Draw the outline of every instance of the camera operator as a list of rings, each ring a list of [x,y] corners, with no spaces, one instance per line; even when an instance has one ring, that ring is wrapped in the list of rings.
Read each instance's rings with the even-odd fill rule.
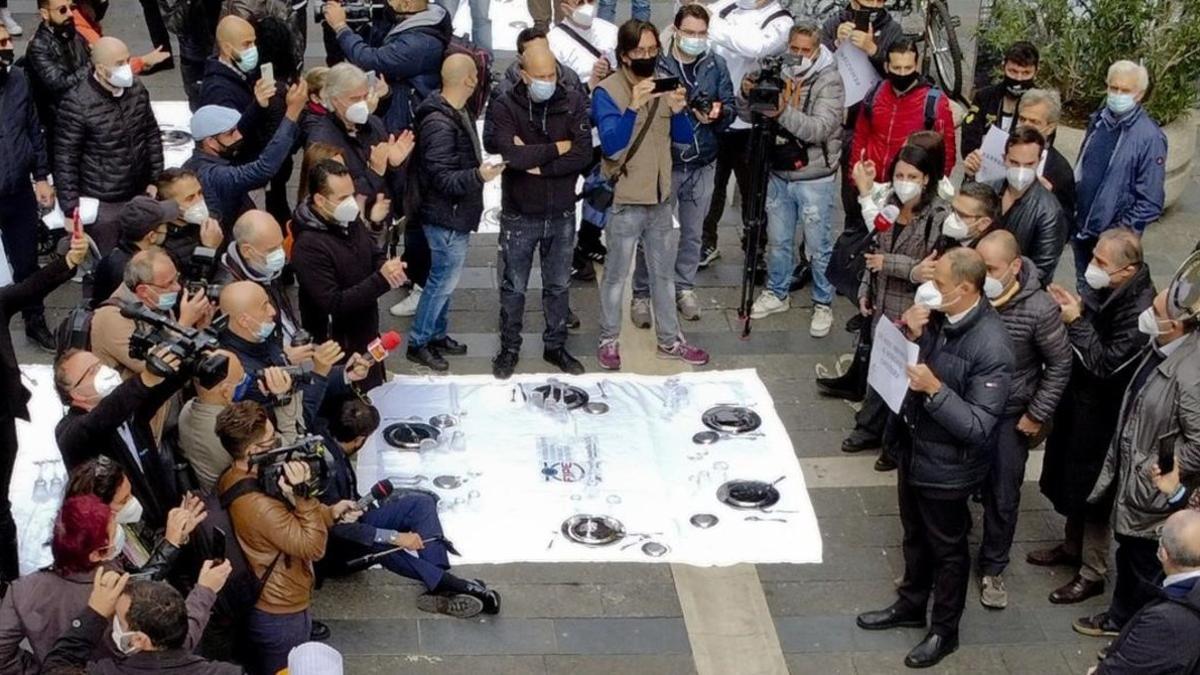
[[[785,65],[781,74],[787,79],[775,117],[778,126],[767,158],[754,159],[768,162],[772,170],[767,188],[767,286],[751,310],[751,318],[756,319],[790,309],[790,288],[794,268],[796,230],[800,228],[812,273],[813,311],[809,331],[810,337],[821,338],[829,335],[833,320],[831,305],[835,292],[826,275],[833,244],[831,219],[842,143],[842,118],[844,107],[844,87],[832,54],[821,42],[820,30],[815,23],[802,22],[792,28],[789,37],[789,55],[801,58],[798,64]]]
[[[490,589],[479,580],[462,579],[451,574],[447,552],[454,548],[444,536],[436,507],[437,497],[422,490],[411,490],[378,502],[377,506],[366,511],[357,522],[333,524],[327,555],[321,565],[322,573],[334,576],[360,571],[364,566],[348,564],[361,556],[402,548],[376,560],[390,571],[425,584],[427,592],[417,598],[417,607],[423,611],[465,618],[482,613],[499,614],[501,601],[499,593]],[[359,501],[356,473],[350,459],[366,442],[381,422],[378,410],[357,397],[345,400],[331,418],[324,434],[327,448],[334,460],[334,477],[321,500],[332,506],[343,500]]]
[[[450,40],[452,30],[450,13],[440,5],[424,0],[387,0],[384,16],[372,22],[380,24],[371,33],[382,37],[370,44],[348,26],[345,7],[337,2],[324,2],[324,19],[337,38],[338,44],[349,62],[366,71],[374,71],[384,78],[392,93],[388,110],[382,116],[387,133],[398,133],[414,126],[412,114],[428,95],[439,88],[441,80],[440,74],[445,50]]]
[[[217,491],[232,498],[229,512],[238,542],[254,575],[263,581],[261,591],[248,620],[248,638],[255,649],[254,673],[275,673],[285,666],[289,649],[309,640],[311,629],[310,607],[314,578],[313,563],[324,556],[330,528],[337,521],[353,522],[360,515],[352,501],[345,500],[328,507],[309,494],[311,467],[306,461],[288,461],[283,465],[275,485],[262,485],[258,475],[263,467],[250,464],[254,455],[275,449],[280,441],[265,409],[253,400],[230,404],[217,418],[217,432],[223,446],[233,459],[233,464],[218,480]],[[279,497],[271,496],[277,489]]]
[[[178,499],[169,460],[161,455],[150,423],[164,403],[180,389],[184,380],[178,373],[181,359],[160,346],[151,351],[169,370],[169,376],[158,375],[149,368],[122,382],[119,374],[91,352],[71,349],[63,353],[55,363],[54,382],[57,393],[68,411],[56,426],[55,436],[66,467],[70,471],[90,458],[105,456],[120,464],[131,482],[134,494],[143,506],[145,523],[154,528],[164,527],[168,510]]]
[[[133,255],[138,252],[162,246],[166,240],[170,222],[179,217],[179,210],[175,202],[160,202],[149,196],[138,196],[123,205],[120,212],[117,245],[102,257],[95,268],[92,286],[92,307],[108,299],[121,283],[126,268]]]
[[[170,256],[157,246],[135,253],[124,270],[123,283],[104,301],[96,308],[92,319],[90,339],[92,353],[105,364],[115,369],[121,377],[128,378],[145,370],[145,361],[130,354],[130,340],[136,329],[136,321],[121,315],[121,306],[127,303],[139,304],[159,314],[169,317],[178,303],[178,323],[185,328],[204,328],[210,323],[213,308],[203,293],[189,293],[181,288],[179,275]]]
[[[284,341],[289,343],[301,327],[300,321],[291,299],[280,279],[287,260],[287,255],[283,247],[284,239],[280,225],[269,213],[259,210],[251,210],[242,215],[233,226],[233,245],[229,246],[222,257],[214,280],[223,286],[238,281],[251,281],[261,286],[277,311],[279,322],[279,334]]]
[[[207,490],[212,490],[221,474],[231,464],[229,454],[224,450],[216,433],[216,418],[229,404],[246,398],[249,391],[254,389],[273,402],[274,421],[286,443],[293,441],[298,428],[302,397],[291,395],[294,384],[290,374],[278,367],[269,367],[258,373],[248,373],[235,353],[225,350],[216,352],[228,358],[225,379],[210,386],[196,382],[196,397],[186,402],[179,413],[179,444],[201,487]]]
[[[166,239],[162,246],[172,257],[178,269],[187,269],[192,266],[195,249],[201,247],[217,250],[224,242],[224,234],[218,221],[209,214],[202,187],[196,174],[189,170],[180,168],[173,168],[162,171],[156,180],[156,199],[173,202],[178,206],[179,215],[169,226]],[[191,282],[200,279],[186,279]]]

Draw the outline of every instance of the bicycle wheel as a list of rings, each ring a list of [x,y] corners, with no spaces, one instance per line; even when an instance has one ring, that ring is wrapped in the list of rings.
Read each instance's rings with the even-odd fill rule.
[[[947,95],[956,100],[962,100],[962,53],[956,36],[954,22],[943,0],[928,0],[925,10],[925,39],[927,46],[926,55],[927,65],[932,61],[932,69],[940,86]]]

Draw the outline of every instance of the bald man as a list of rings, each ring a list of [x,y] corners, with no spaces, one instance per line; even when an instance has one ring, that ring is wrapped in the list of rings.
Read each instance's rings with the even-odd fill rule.
[[[898,498],[902,525],[905,572],[895,603],[884,609],[858,615],[858,627],[869,630],[926,626],[926,612],[932,594],[932,623],[926,637],[904,659],[908,667],[930,667],[958,648],[958,630],[970,578],[970,556],[967,538],[970,524],[968,497],[984,484],[991,465],[996,423],[1003,413],[1010,388],[1013,358],[1010,340],[1002,321],[983,294],[988,269],[977,251],[957,247],[937,260],[933,278],[918,290],[915,304],[902,317],[907,335],[919,345],[918,365],[907,365],[908,391],[900,410],[889,422],[898,473]]]
[[[54,174],[59,200],[64,212],[69,213],[77,206],[81,196],[101,201],[101,217],[90,232],[104,251],[115,242],[115,233],[110,224],[121,204],[146,191],[163,167],[163,155],[160,131],[151,107],[148,91],[133,76],[128,48],[117,38],[103,37],[94,44],[92,52],[93,71],[91,77],[75,86],[61,103],[54,148],[55,163]]]
[[[280,281],[280,276],[287,259],[280,225],[270,213],[255,209],[245,213],[234,224],[232,232],[234,241],[222,257],[215,281],[221,284],[228,284],[235,281],[253,281],[263,288],[277,312],[279,328],[283,342],[289,344],[300,326],[299,317],[286,290]]]
[[[441,70],[443,89],[430,95],[416,111],[422,202],[419,216],[431,251],[431,269],[408,336],[407,359],[417,364],[442,373],[450,368],[443,355],[465,355],[468,348],[447,335],[450,298],[457,284],[466,257],[470,233],[477,229],[483,210],[483,183],[498,177],[504,164],[484,164],[474,122],[465,108],[478,83],[476,67],[470,58],[462,54],[453,54],[445,60]]]
[[[571,260],[575,237],[575,185],[592,160],[591,133],[587,96],[559,82],[559,66],[544,40],[528,42],[520,61],[520,81],[496,97],[489,106],[484,131],[484,144],[488,152],[501,155],[508,164],[502,178],[501,255],[504,263],[500,294],[501,347],[493,362],[493,374],[500,379],[508,379],[516,367],[521,344],[525,295],[535,252],[541,252],[542,302],[547,321],[543,337],[543,360],[572,375],[583,374],[583,365],[566,351]]]
[[[293,386],[292,378],[284,369],[272,367],[256,373],[247,372],[235,353],[219,349],[216,353],[226,357],[227,370],[224,378],[216,382],[203,383],[196,380],[196,397],[185,403],[179,414],[179,443],[184,456],[202,488],[212,490],[221,474],[231,464],[231,457],[221,444],[215,430],[217,417],[230,403],[245,399],[251,390],[273,397],[275,421],[286,445],[293,442],[297,435],[297,422],[301,413],[300,406],[302,397],[289,396]]]
[[[1022,256],[1015,236],[1007,230],[996,230],[982,238],[975,247],[987,267],[984,291],[1007,329],[1013,349],[1014,363],[1010,393],[996,428],[996,449],[984,489],[984,528],[979,553],[981,580],[980,602],[987,607],[1000,610],[1007,606],[1008,596],[1003,573],[1007,566],[1019,511],[1020,489],[1024,481],[1028,449],[1039,444],[1070,379],[1072,353],[1065,329],[1058,315],[1057,304],[1041,286],[1039,270],[1033,260]]]

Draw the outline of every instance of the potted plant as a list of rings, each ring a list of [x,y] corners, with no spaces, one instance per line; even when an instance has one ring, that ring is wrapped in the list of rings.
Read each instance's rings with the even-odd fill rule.
[[[1196,143],[1196,126],[1192,113],[1200,93],[1200,4],[1192,0],[996,0],[986,24],[980,27],[978,41],[984,49],[1002,53],[1013,41],[1028,40],[1040,49],[1039,86],[1059,90],[1064,108],[1056,145],[1068,159],[1075,160],[1088,117],[1104,103],[1108,66],[1124,58],[1142,63],[1150,74],[1150,87],[1142,101],[1147,111],[1163,129],[1168,141],[1166,193],[1168,207],[1176,201],[1191,178],[1191,165]]]

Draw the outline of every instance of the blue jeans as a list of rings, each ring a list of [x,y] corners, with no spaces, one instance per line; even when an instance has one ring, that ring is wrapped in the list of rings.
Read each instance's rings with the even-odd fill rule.
[[[651,10],[649,0],[631,0],[631,10],[632,18],[648,22],[651,20]],[[615,20],[616,12],[616,0],[599,0],[597,10],[597,16],[610,22],[617,23]]]
[[[472,23],[471,38],[475,45],[488,50],[492,51],[492,28],[489,16],[491,0],[469,0]],[[452,19],[459,7],[461,0],[438,0],[448,12]]]
[[[769,180],[766,208],[768,241],[766,258],[768,275],[767,288],[780,299],[788,298],[790,281],[795,265],[795,240],[797,228],[803,227],[805,252],[809,256],[813,279],[812,294],[814,303],[828,305],[832,303],[834,290],[826,275],[833,244],[832,229],[830,217],[838,185],[836,180],[828,179],[813,181],[786,181],[772,174]]]
[[[1088,288],[1084,275],[1093,255],[1093,251],[1097,243],[1098,239],[1094,238],[1088,238],[1082,239],[1072,236],[1070,242],[1074,256],[1075,275],[1077,283],[1077,290],[1081,295]]]
[[[311,615],[309,610],[288,614],[274,614],[252,609],[249,616],[247,637],[253,648],[253,662],[249,670],[252,675],[274,675],[288,665],[288,655],[291,649],[310,640],[311,630]]]
[[[409,348],[420,348],[432,341],[446,337],[447,333],[450,298],[457,285],[468,251],[469,233],[426,224],[423,228],[431,253],[431,269],[409,332]]]
[[[681,338],[675,301],[674,269],[677,246],[676,235],[671,223],[672,203],[668,202],[652,205],[614,204],[610,209],[606,231],[607,255],[600,287],[600,338],[602,343],[619,338],[621,328],[624,286],[630,272],[638,245],[643,245],[649,270],[652,312],[659,346],[670,347]]]
[[[676,204],[676,216],[680,224],[678,248],[675,265],[675,276],[676,294],[693,289],[700,259],[701,243],[704,219],[708,212],[713,193],[715,170],[715,162],[700,167],[675,166],[672,171],[672,188]],[[649,279],[643,249],[639,246],[635,267],[633,285],[633,296],[639,298],[650,297]]]
[[[568,332],[570,270],[575,237],[575,211],[571,209],[561,213],[545,216],[530,216],[504,211],[500,220],[500,244],[503,267],[500,294],[500,338],[502,351],[519,352],[522,342],[522,331],[527,288],[535,251],[539,257],[542,277],[542,304],[546,323],[543,335],[543,351],[549,351],[564,348]]]

